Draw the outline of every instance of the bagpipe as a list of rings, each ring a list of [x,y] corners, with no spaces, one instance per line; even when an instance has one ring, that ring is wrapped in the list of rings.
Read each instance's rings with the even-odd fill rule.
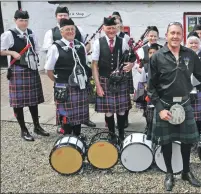
[[[126,65],[124,64],[128,62],[132,63],[135,62],[136,58],[136,55],[133,50],[132,45],[129,45],[129,50],[125,50],[120,60],[120,51],[118,50],[117,62],[117,66],[115,70],[110,74],[109,83],[109,90],[115,93],[119,92],[120,88],[120,83],[126,81],[127,81],[127,74],[124,70],[123,72],[123,67]]]

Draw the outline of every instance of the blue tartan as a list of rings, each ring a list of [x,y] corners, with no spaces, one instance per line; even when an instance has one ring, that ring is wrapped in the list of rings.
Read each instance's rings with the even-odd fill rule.
[[[9,81],[9,96],[10,106],[16,108],[24,107],[29,106],[34,106],[44,102],[44,99],[42,87],[40,76],[38,70],[33,70],[26,68],[21,67],[21,66],[14,65],[10,68],[12,68],[12,75]]]
[[[102,87],[105,94],[103,97],[96,96],[96,102],[95,111],[103,113],[113,113],[124,112],[127,110],[131,109],[131,104],[129,91],[128,86],[128,82],[124,82],[120,84],[120,91],[117,93],[112,93],[108,88],[108,78],[102,77],[100,77],[100,81],[101,87]]]
[[[56,101],[57,117],[58,119],[60,115],[61,116],[65,116],[67,119],[67,123],[74,125],[82,124],[88,121],[89,119],[89,111],[88,94],[86,89],[82,90],[76,87],[68,87],[68,94],[67,98],[65,102],[62,102]]]

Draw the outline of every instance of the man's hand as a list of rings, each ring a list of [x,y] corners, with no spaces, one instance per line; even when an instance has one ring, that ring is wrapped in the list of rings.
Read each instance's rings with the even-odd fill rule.
[[[172,116],[170,112],[171,111],[165,110],[163,110],[159,112],[159,115],[162,120],[169,121],[170,120]]]
[[[96,86],[96,91],[99,97],[103,97],[105,95],[103,90],[101,86]]]
[[[19,60],[21,57],[21,55],[15,51],[12,51],[12,57],[17,60]]]
[[[134,65],[135,64],[128,62],[123,63],[127,66],[122,67],[124,68],[122,69],[126,72],[130,72],[132,69]]]

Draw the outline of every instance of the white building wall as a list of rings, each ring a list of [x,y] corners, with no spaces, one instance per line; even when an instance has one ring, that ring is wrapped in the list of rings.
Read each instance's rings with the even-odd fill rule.
[[[113,11],[119,11],[122,17],[124,25],[127,25],[131,27],[131,36],[138,40],[139,38],[145,30],[147,26],[152,25],[156,25],[160,32],[160,37],[164,38],[167,25],[171,22],[176,21],[183,23],[183,12],[201,12],[201,2],[100,2],[91,2],[87,3],[85,2],[63,3],[68,7],[70,11],[84,11],[91,14],[85,18],[73,18],[76,24],[81,26],[85,32],[89,34],[89,38],[96,31],[103,21],[103,17],[106,17],[111,15]],[[55,26],[56,22],[54,15],[57,5],[50,4],[47,2],[30,2],[22,1],[22,9],[28,11],[30,15],[30,28],[36,33],[41,44],[42,45],[45,32],[49,29]],[[4,28],[6,30],[14,26],[13,21],[13,16],[14,12],[17,8],[17,2],[8,2],[2,1],[2,12],[3,16]],[[43,64],[41,64],[41,68],[43,68]],[[41,63],[44,63],[43,59]]]

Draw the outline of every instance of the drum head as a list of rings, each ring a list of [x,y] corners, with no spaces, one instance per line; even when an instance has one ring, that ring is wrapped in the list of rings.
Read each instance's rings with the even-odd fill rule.
[[[78,172],[81,168],[82,167],[83,159],[79,151],[74,148],[71,146],[62,146],[52,151],[50,155],[50,163],[53,169],[59,173],[68,175],[71,174]]]
[[[116,147],[112,144],[106,141],[100,141],[93,144],[89,147],[87,155],[88,159],[89,162],[95,167],[101,169],[108,169],[112,167],[117,163],[118,159],[118,151]]]
[[[183,162],[182,158],[181,153],[180,143],[176,142],[175,141],[172,145],[172,165],[173,173],[175,173],[176,174],[181,172],[183,168]],[[168,172],[167,171],[164,160],[163,153],[161,153],[161,146],[159,146],[156,148],[155,155],[155,160],[156,164],[159,168],[161,170],[164,172]]]
[[[153,161],[153,154],[150,148],[147,146],[141,143],[133,143],[128,145],[122,150],[121,157],[121,162],[124,167],[128,170],[134,172],[140,172],[145,170],[149,168],[151,165]]]

